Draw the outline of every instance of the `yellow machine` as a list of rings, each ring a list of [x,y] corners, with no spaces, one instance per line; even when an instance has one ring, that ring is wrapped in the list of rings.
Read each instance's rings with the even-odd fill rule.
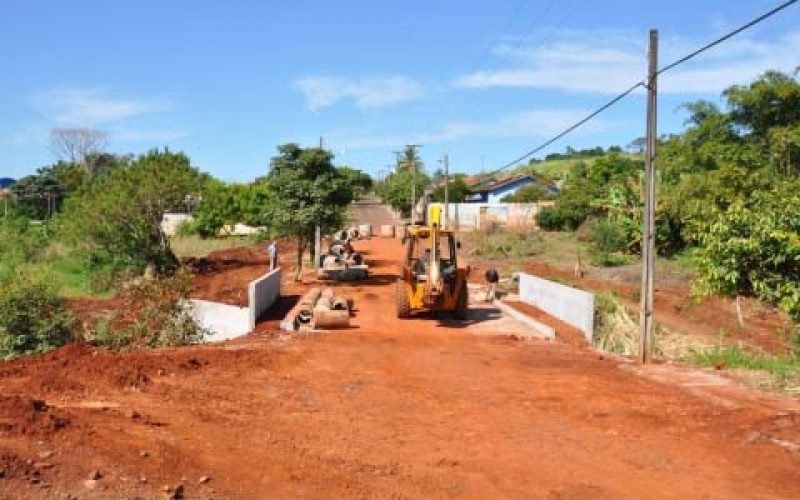
[[[432,209],[430,225],[410,227],[404,239],[405,247],[405,256],[396,290],[397,318],[408,318],[414,313],[422,311],[449,311],[455,319],[466,319],[468,315],[468,302],[467,279],[469,268],[459,268],[457,258],[458,245],[453,230],[440,229],[440,212]]]

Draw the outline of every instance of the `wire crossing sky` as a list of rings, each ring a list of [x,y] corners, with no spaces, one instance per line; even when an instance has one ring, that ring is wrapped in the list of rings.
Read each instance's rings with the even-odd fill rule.
[[[309,147],[323,139],[338,164],[350,165],[375,175],[394,163],[394,152],[407,144],[422,144],[421,157],[430,171],[447,152],[452,172],[474,173],[503,164],[540,144],[534,155],[600,146],[625,146],[645,133],[645,93],[630,85],[646,78],[648,30],[659,29],[661,61],[675,61],[780,5],[776,0],[651,2],[567,0],[424,1],[384,2],[300,0],[296,2],[151,0],[133,2],[30,0],[23,2],[0,2],[0,55],[4,64],[0,88],[0,177],[21,177],[55,161],[47,143],[52,128],[87,127],[108,132],[110,152],[138,154],[159,146],[186,152],[198,168],[226,181],[248,181],[265,174],[278,145],[291,141]],[[729,86],[746,84],[770,69],[792,74],[800,63],[800,10],[793,1],[784,10],[682,63],[659,76],[659,132],[678,133],[687,117],[680,104],[703,99],[722,104],[720,93]],[[564,136],[558,135],[629,89],[631,93]]]

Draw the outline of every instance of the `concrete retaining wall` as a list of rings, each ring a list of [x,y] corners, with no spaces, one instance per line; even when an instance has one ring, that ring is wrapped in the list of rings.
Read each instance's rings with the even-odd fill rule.
[[[257,320],[277,299],[280,294],[281,284],[281,268],[277,268],[251,282],[248,288],[248,298],[250,315],[249,319],[251,330],[254,328]]]
[[[210,334],[204,340],[213,342],[231,339],[245,335],[253,329],[250,322],[250,307],[245,308],[198,299],[190,299],[191,313],[197,323]]]
[[[521,301],[535,306],[549,314],[583,331],[587,340],[591,345],[594,323],[594,295],[590,293],[524,273],[520,273],[519,284],[519,295]]]
[[[254,329],[257,320],[277,299],[280,295],[281,281],[281,269],[277,268],[251,282],[248,287],[248,307],[240,307],[197,299],[190,299],[191,313],[197,323],[210,334],[204,340],[212,342],[227,340],[246,335]]]

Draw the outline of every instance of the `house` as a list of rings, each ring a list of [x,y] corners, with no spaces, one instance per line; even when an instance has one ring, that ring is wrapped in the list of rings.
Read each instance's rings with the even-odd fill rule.
[[[532,175],[526,174],[514,176],[487,184],[473,189],[473,194],[466,197],[465,202],[490,203],[498,203],[505,197],[516,192],[519,188],[540,182],[537,178]],[[554,185],[548,184],[543,187],[551,194],[555,194],[559,191]]]

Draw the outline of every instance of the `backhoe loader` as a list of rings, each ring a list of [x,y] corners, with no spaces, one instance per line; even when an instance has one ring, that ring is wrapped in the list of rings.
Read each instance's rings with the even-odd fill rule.
[[[457,257],[458,243],[452,230],[440,229],[440,211],[433,209],[431,214],[429,225],[410,226],[404,239],[405,253],[396,287],[396,306],[398,318],[408,318],[415,313],[425,311],[449,311],[454,319],[468,319],[468,300],[467,279],[470,267],[459,267]]]

